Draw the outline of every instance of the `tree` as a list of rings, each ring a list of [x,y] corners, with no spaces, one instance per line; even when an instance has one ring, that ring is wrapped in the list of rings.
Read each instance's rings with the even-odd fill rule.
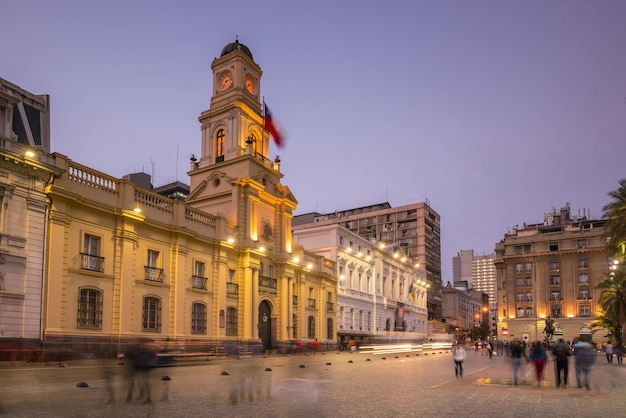
[[[595,287],[601,291],[598,301],[603,310],[603,314],[596,318],[597,322],[603,321],[605,323],[611,325],[610,329],[618,341],[622,342],[622,329],[626,321],[626,270],[620,265],[606,275],[604,279]]]
[[[603,207],[604,216],[607,220],[605,231],[607,238],[607,254],[615,259],[620,258],[622,262],[626,252],[626,178],[619,180],[620,187],[616,190],[609,192],[608,195],[614,200]]]

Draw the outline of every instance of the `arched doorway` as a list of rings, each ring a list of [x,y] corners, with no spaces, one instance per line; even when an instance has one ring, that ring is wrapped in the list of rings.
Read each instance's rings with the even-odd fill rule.
[[[273,346],[274,339],[272,335],[272,326],[271,309],[270,304],[266,301],[262,301],[259,306],[258,326],[259,332],[259,337],[262,341],[264,350],[270,350]]]

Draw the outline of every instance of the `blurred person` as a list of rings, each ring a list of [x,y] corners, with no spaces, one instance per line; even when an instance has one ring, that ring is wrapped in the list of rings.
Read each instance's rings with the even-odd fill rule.
[[[557,343],[553,346],[552,353],[555,358],[555,364],[556,386],[560,387],[562,383],[563,388],[566,388],[568,383],[569,359],[571,352],[569,346],[562,340],[564,339],[559,339]],[[561,374],[563,377],[561,380]]]
[[[623,346],[621,342],[617,341],[613,348],[613,352],[616,358],[617,362],[617,364],[621,365],[622,364],[623,352]]]
[[[455,376],[462,378],[463,376],[463,363],[466,357],[466,350],[459,341],[456,345],[452,350],[452,354],[455,365]]]
[[[490,360],[491,359],[492,359],[494,347],[493,348],[493,344],[491,340],[490,339],[487,343],[487,348]]]
[[[510,354],[512,362],[513,369],[514,385],[517,386],[518,384],[518,377],[519,371],[521,367],[522,362],[522,358],[527,358],[524,346],[522,344],[519,340],[513,340],[509,346]]]
[[[612,364],[613,360],[613,346],[610,340],[606,343],[605,348],[605,352],[608,364]]]
[[[136,382],[140,393],[136,399],[143,399],[146,404],[151,403],[151,390],[149,378],[149,373],[157,364],[157,354],[155,348],[147,340],[141,343],[130,345],[123,357],[128,361],[126,373],[126,377],[128,388],[126,401],[129,402],[133,399],[135,384]]]
[[[543,373],[545,365],[547,358],[546,350],[542,342],[536,341],[531,348],[530,354],[530,358],[534,366],[538,385],[540,388],[543,378]]]
[[[586,390],[590,390],[590,372],[596,357],[596,347],[590,343],[582,341],[578,341],[573,344],[574,349],[575,369],[578,388],[582,388],[583,380],[582,378],[584,374],[584,382]]]

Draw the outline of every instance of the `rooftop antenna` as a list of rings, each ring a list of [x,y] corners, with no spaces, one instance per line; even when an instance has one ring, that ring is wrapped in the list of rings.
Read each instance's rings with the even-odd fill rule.
[[[177,141],[176,159],[176,166],[175,177],[175,181],[178,181],[178,173],[179,155],[179,141]]]

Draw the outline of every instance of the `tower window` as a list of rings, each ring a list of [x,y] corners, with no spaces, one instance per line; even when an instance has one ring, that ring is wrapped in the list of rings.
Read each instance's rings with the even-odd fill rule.
[[[216,135],[216,162],[219,162],[224,161],[225,145],[225,132],[223,129],[219,129]]]

